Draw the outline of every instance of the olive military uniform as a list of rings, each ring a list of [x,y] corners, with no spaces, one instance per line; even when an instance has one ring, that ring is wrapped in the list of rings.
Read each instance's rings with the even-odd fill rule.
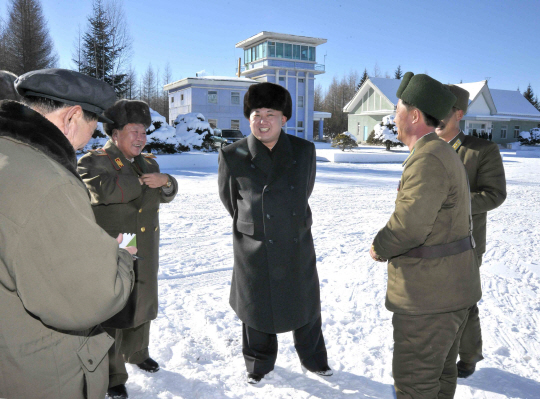
[[[482,261],[482,257],[486,247],[486,234],[487,212],[500,206],[506,200],[506,183],[503,162],[497,144],[484,139],[466,135],[461,132],[448,143],[456,150],[466,169],[470,186],[473,221],[473,234],[476,244],[476,250],[479,266]],[[482,341],[478,307],[474,305],[471,310],[460,344],[459,355],[461,360],[470,364],[475,363],[483,359],[482,352]]]
[[[114,341],[98,324],[109,318],[122,309],[129,297],[134,282],[132,257],[97,224],[89,203],[88,191],[77,173],[75,150],[62,132],[42,115],[16,101],[2,101],[0,105],[0,385],[0,398],[55,399],[59,398],[88,399],[104,399],[108,377],[108,351]]]
[[[373,243],[376,254],[389,260],[386,308],[393,312],[394,344],[393,374],[398,398],[452,398],[454,393],[457,377],[456,361],[458,344],[469,310],[481,297],[480,279],[476,256],[473,248],[452,255],[432,258],[406,256],[411,249],[452,243],[468,238],[470,229],[470,205],[466,173],[459,158],[451,147],[434,133],[430,133],[417,141],[405,163],[394,211],[387,224],[376,236]]]
[[[136,285],[137,295],[135,309],[133,316],[133,329],[122,329],[121,348],[115,348],[116,352],[121,352],[128,363],[140,363],[148,358],[149,322],[157,317],[158,307],[158,283],[157,278],[159,263],[159,204],[172,201],[177,193],[177,181],[169,175],[172,186],[167,194],[164,188],[150,188],[139,183],[139,175],[147,173],[159,173],[159,167],[152,154],[142,154],[134,158],[133,163],[129,161],[110,139],[102,149],[91,151],[79,160],[78,169],[91,194],[91,204],[98,223],[112,236],[116,236],[120,233],[137,233],[138,256],[143,259],[137,260],[137,278]],[[127,376],[122,360],[117,357],[115,361],[111,361],[111,367],[116,370],[115,363],[120,370],[111,372],[109,387],[125,383]],[[119,339],[120,330],[115,335]]]

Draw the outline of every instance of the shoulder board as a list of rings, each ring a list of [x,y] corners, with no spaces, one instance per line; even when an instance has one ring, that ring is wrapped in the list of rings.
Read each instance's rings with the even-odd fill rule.
[[[154,154],[150,153],[141,153],[141,155],[145,158],[156,158],[156,156]]]
[[[101,156],[103,155],[107,155],[106,151],[102,148],[99,149],[93,149],[88,151],[92,153],[92,154]]]

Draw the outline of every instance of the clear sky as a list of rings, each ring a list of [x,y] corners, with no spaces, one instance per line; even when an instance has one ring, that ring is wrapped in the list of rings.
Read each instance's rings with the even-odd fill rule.
[[[392,75],[399,64],[403,71],[428,74],[444,83],[474,82],[490,78],[488,85],[492,88],[524,91],[529,83],[540,98],[540,0],[427,1],[353,0],[318,0],[244,1],[210,0],[189,1],[181,0],[123,0],[133,42],[132,64],[140,76],[150,64],[162,70],[168,60],[173,73],[173,80],[184,78],[203,70],[212,75],[233,76],[238,58],[243,56],[242,50],[235,48],[235,44],[262,31],[268,31],[324,38],[328,41],[317,48],[317,63],[326,64],[326,74],[318,75],[316,82],[326,88],[334,75],[340,78],[351,70],[362,72],[366,67],[371,75],[376,62],[383,75],[387,72]],[[91,9],[91,0],[41,0],[51,35],[60,58],[60,67],[73,67],[71,60],[79,24],[84,31]],[[6,10],[4,5],[0,11],[4,17]]]

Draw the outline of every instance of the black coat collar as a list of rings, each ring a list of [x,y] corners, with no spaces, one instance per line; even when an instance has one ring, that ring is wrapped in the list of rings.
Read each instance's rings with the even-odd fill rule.
[[[273,150],[273,157],[270,157],[267,147],[252,134],[248,136],[247,141],[252,163],[262,170],[268,177],[267,182],[268,184],[275,180],[291,167],[294,161],[293,158],[293,151],[292,146],[287,134],[282,129],[278,141],[272,150]]]
[[[80,180],[82,181],[77,171],[77,160],[75,150],[64,134],[52,123],[42,115],[19,102],[6,100],[0,102],[0,136],[9,137],[34,147],[60,164]]]

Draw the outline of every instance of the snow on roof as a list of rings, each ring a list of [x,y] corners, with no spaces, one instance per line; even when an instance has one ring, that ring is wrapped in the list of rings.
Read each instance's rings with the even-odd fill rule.
[[[460,87],[468,91],[469,93],[469,103],[475,99],[478,94],[486,84],[488,82],[485,80],[477,82],[465,83],[456,84],[456,86]]]
[[[392,104],[397,105],[398,101],[396,94],[400,84],[402,80],[398,79],[381,78],[375,77],[370,77],[371,82],[384,94]]]
[[[498,114],[521,115],[528,115],[538,117],[540,117],[540,112],[518,91],[508,90],[490,89],[491,94],[497,108]]]
[[[256,83],[258,82],[250,78],[238,77],[217,76],[200,76],[198,77],[191,77],[188,79],[201,79],[212,80],[233,81],[239,81]]]

